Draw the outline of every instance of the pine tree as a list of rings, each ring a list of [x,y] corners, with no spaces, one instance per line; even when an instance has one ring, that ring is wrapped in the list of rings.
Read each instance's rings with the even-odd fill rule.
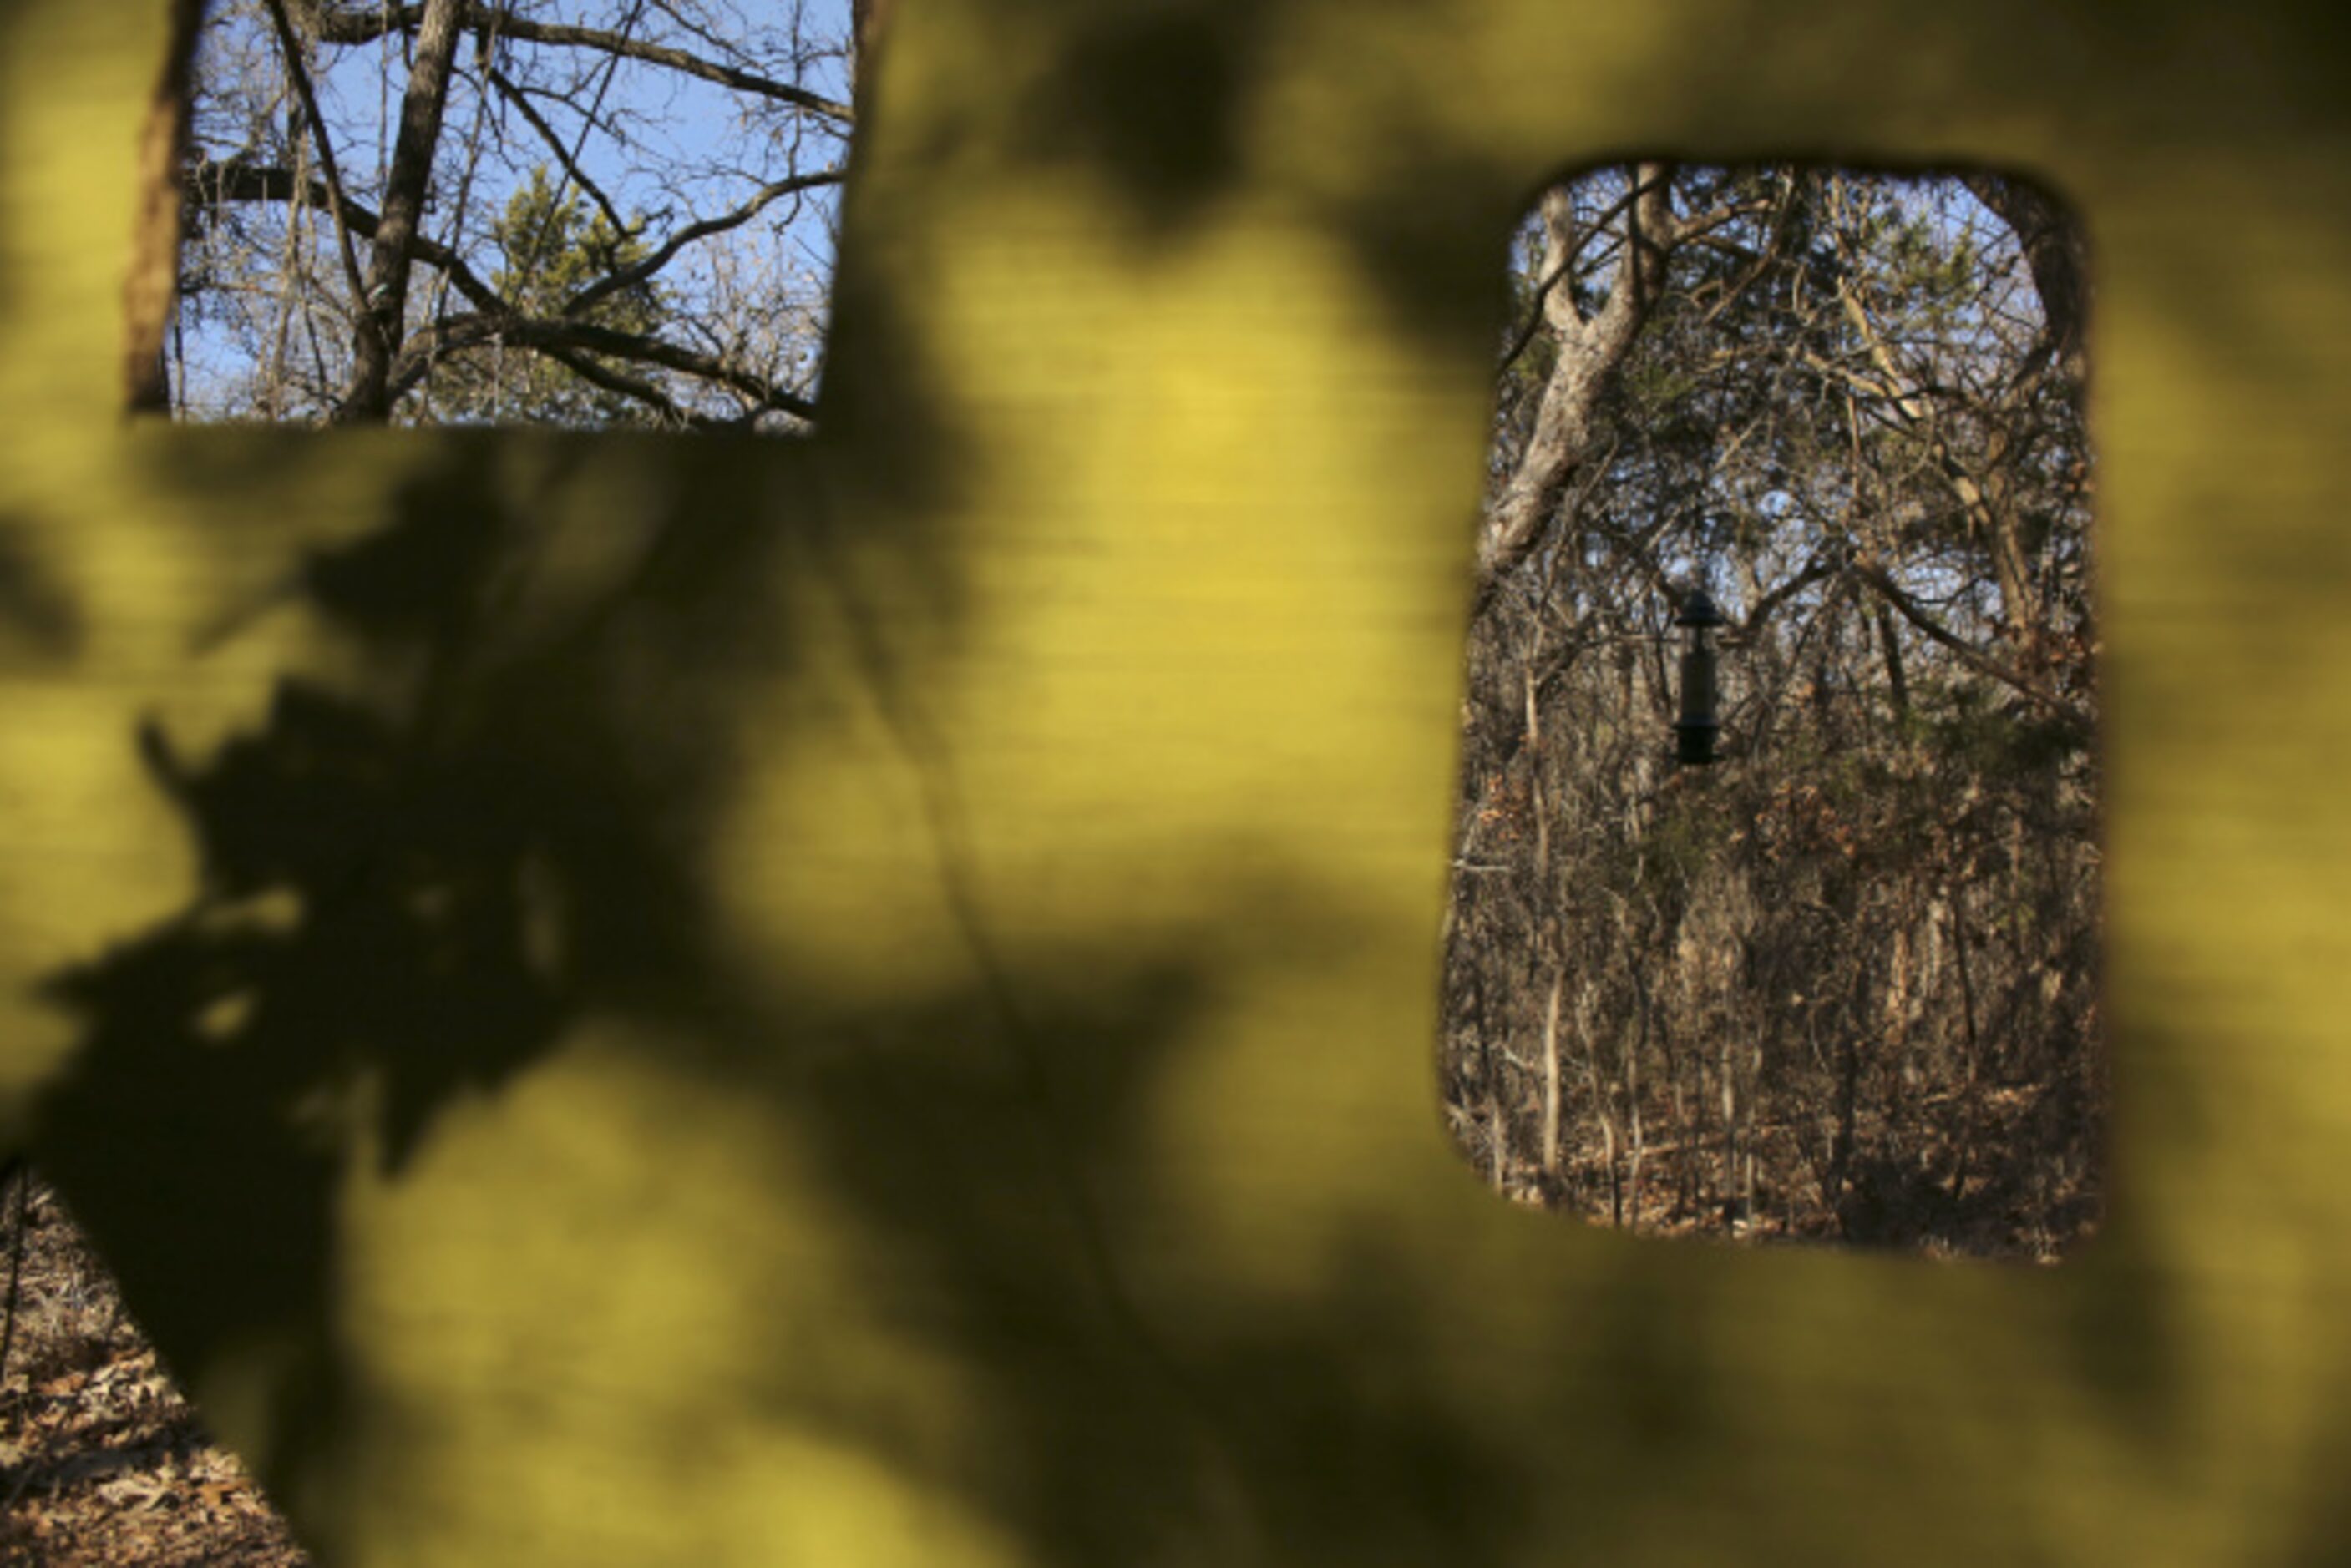
[[[491,283],[526,317],[562,317],[566,301],[590,285],[645,258],[641,224],[622,231],[540,164],[513,193],[490,232],[498,263]],[[431,422],[524,424],[582,428],[651,424],[653,414],[636,400],[595,385],[562,364],[495,338],[437,365],[425,388],[427,409],[420,417]],[[609,294],[569,318],[635,335],[651,336],[673,317],[664,290],[646,280]],[[593,366],[606,363],[584,349],[578,357]]]

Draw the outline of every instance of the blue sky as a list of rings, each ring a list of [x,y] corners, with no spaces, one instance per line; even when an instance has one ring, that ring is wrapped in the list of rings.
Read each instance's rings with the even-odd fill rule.
[[[508,39],[498,56],[505,75],[527,87],[569,88],[569,99],[536,96],[530,100],[624,218],[644,217],[651,244],[686,223],[726,213],[783,171],[798,133],[803,171],[834,161],[841,149],[818,123],[748,93],[601,51]],[[786,52],[803,43],[813,57],[800,71],[775,62],[760,72],[845,102],[850,91],[841,46],[849,29],[849,0],[804,0],[799,6],[752,0],[563,0],[519,7],[534,22],[599,27],[716,59],[720,39]],[[478,274],[494,274],[496,261],[483,241],[512,190],[538,163],[562,180],[561,165],[527,119],[493,93],[494,113],[481,114],[477,47],[463,43],[436,166],[440,194],[425,227],[436,238],[455,238]],[[693,247],[664,272],[663,281],[688,313],[725,286],[738,299],[760,293],[820,310],[830,287],[835,192],[817,192],[795,204],[788,198],[726,238]],[[322,50],[330,64],[314,82],[348,187],[371,202],[389,150],[407,75],[404,37]],[[247,326],[239,360],[237,282],[254,312],[263,308],[255,270],[221,283],[183,335],[196,400],[255,361],[249,345],[274,337]],[[215,86],[228,86],[239,41],[271,71],[276,57],[257,8],[225,4],[214,15],[220,41],[198,64]],[[241,125],[199,118],[200,151],[219,157],[245,150]],[[412,282],[412,296],[426,296],[434,281],[428,266]],[[266,228],[273,215],[248,207],[239,217]],[[581,108],[593,106],[600,122],[584,135]],[[725,272],[708,254],[726,249]]]

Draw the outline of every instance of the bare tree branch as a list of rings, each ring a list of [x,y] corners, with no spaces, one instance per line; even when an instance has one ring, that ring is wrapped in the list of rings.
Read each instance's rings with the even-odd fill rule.
[[[2030,183],[1980,172],[1966,177],[1968,190],[2010,226],[2022,249],[2043,306],[2042,357],[2053,358],[2063,374],[2077,386],[2087,382],[2085,339],[2090,297],[2085,239],[2080,228],[2060,204]]]
[[[364,294],[360,297],[361,322],[354,338],[354,369],[349,389],[333,418],[340,423],[382,421],[390,413],[389,377],[403,326],[413,238],[416,236],[445,104],[465,0],[425,0],[415,42],[415,58],[403,100]]]
[[[1547,234],[1543,275],[1531,299],[1528,317],[1499,359],[1498,372],[1506,370],[1523,354],[1546,325],[1571,327],[1583,319],[1570,295],[1563,320],[1555,320],[1552,296],[1557,286],[1571,275],[1588,235],[1601,231],[1643,193],[1645,188],[1636,183],[1588,224],[1577,225],[1566,186],[1555,187],[1545,194],[1541,209]]]
[[[630,225],[605,192],[581,166],[553,127],[530,103],[526,93],[496,68],[486,67],[484,74],[491,86],[519,112],[556,155],[569,178],[593,200],[617,236],[628,234]]]
[[[796,175],[768,184],[731,213],[686,225],[644,257],[581,289],[561,306],[562,315],[578,316],[611,295],[651,279],[690,244],[741,226],[782,196],[840,183],[843,173],[836,168],[810,175]]]
[[[340,251],[355,307],[364,308],[365,286],[351,240],[346,208],[347,202],[327,127],[320,114],[298,39],[281,0],[266,0],[288,78],[297,93],[306,126],[311,134],[325,178],[323,206],[334,218]]]
[[[580,321],[576,316],[611,293],[650,277],[690,241],[737,225],[790,190],[838,182],[837,172],[778,182],[731,214],[688,227],[655,254],[603,279],[566,303],[559,318],[528,317],[446,247],[419,234],[408,241],[413,256],[444,272],[477,313],[452,318],[423,332],[402,352],[386,385],[392,405],[413,389],[434,358],[501,337],[511,345],[545,352],[577,369],[568,352],[585,351],[661,366],[728,387],[761,410],[773,410],[812,421],[814,403],[710,355],[663,340]],[[303,202],[324,210],[329,202],[329,188],[315,178],[298,192],[294,172],[279,167],[230,161],[198,164],[184,179],[191,202],[203,207],[227,202]],[[678,410],[667,397],[634,385],[599,383],[685,425],[725,424]],[[372,239],[381,228],[378,215],[354,202],[343,207],[351,232]]]
[[[729,389],[752,404],[755,411],[772,410],[812,421],[815,412],[813,402],[713,356],[655,337],[568,318],[548,318],[510,314],[457,316],[418,333],[404,351],[395,382],[412,387],[434,357],[497,339],[514,347],[550,353],[582,352],[665,368]]]
[[[1643,164],[1633,172],[1634,199],[1626,208],[1627,240],[1606,305],[1588,321],[1552,322],[1561,335],[1560,353],[1543,391],[1524,454],[1485,519],[1478,547],[1478,607],[1484,608],[1499,579],[1532,552],[1592,440],[1593,413],[1602,393],[1651,312],[1663,283],[1665,265],[1677,237],[1670,203],[1671,165]],[[1546,248],[1546,271],[1555,271],[1573,243],[1547,211],[1552,237]],[[1559,299],[1552,299],[1544,313],[1556,317]]]
[[[295,173],[284,168],[234,160],[199,162],[185,172],[184,183],[189,202],[202,208],[233,202],[300,203],[326,212],[338,206],[331,184],[313,178],[298,190]],[[413,234],[408,241],[411,255],[446,274],[455,286],[481,310],[495,313],[514,307],[449,248],[421,234]],[[340,220],[350,233],[371,240],[380,233],[381,220],[371,209],[347,198],[340,202]]]
[[[626,396],[650,409],[665,424],[705,431],[724,427],[726,422],[680,409],[667,395],[653,383],[613,369],[580,351],[550,347],[540,350],[583,380],[604,389]]]
[[[803,109],[848,127],[855,119],[852,107],[816,93],[671,47],[628,38],[608,30],[531,21],[511,10],[480,5],[477,0],[464,0],[461,25],[476,30],[494,27],[501,39],[590,49],[658,65],[708,81]],[[419,31],[434,0],[421,4],[394,6],[321,8],[317,33],[322,40],[340,44],[372,42],[389,31]]]
[[[1882,568],[1857,564],[1849,566],[1850,576],[1868,585],[1918,630],[1954,655],[1972,670],[2009,688],[2087,736],[2095,732],[2095,720],[2088,711],[2040,686],[2006,665],[1986,654],[1942,626],[1910,595],[1895,583]]]
[[[1771,616],[1791,597],[1802,589],[1833,575],[1834,567],[1828,563],[1816,557],[1782,582],[1762,595],[1739,621],[1738,633],[1741,639],[1751,639],[1760,636]]]

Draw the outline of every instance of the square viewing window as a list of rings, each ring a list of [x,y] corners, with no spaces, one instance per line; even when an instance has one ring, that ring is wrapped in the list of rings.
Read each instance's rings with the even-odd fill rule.
[[[1823,1241],[2052,1262],[2091,1232],[2100,1214],[2107,1074],[2100,1036],[2100,765],[2085,327],[2091,293],[2081,225],[2052,194],[2022,179],[1974,171],[1921,177],[1814,166],[1632,164],[1596,168],[1550,189],[1513,238],[1469,642],[1440,1037],[1442,1097],[1461,1153],[1508,1197],[1649,1234]]]
[[[602,0],[465,11],[455,26],[427,21],[432,8],[225,0],[206,8],[195,43],[175,306],[152,360],[133,367],[132,405],[191,421],[799,431],[813,419],[851,130],[855,56],[849,4],[686,12]]]

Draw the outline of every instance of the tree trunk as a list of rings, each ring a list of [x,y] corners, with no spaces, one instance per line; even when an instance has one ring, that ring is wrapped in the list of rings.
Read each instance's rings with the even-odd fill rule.
[[[425,0],[370,263],[354,341],[355,368],[351,382],[335,419],[336,423],[384,422],[391,413],[390,373],[402,339],[412,246],[428,192],[465,0]]]
[[[190,99],[193,56],[204,7],[201,0],[172,0],[166,59],[153,89],[139,147],[139,210],[135,220],[131,264],[125,286],[127,405],[132,412],[167,412],[171,390],[164,371],[163,347],[175,300],[183,199],[183,171],[189,145]]]
[[[1489,1077],[1487,1101],[1489,1135],[1489,1184],[1497,1193],[1507,1193],[1507,1180],[1510,1151],[1507,1113],[1499,1072]]]
[[[1625,245],[1605,305],[1587,321],[1576,308],[1571,282],[1563,277],[1545,296],[1541,309],[1558,341],[1558,356],[1541,395],[1526,450],[1486,520],[1478,548],[1478,596],[1482,608],[1501,577],[1534,551],[1593,441],[1593,419],[1602,395],[1654,309],[1665,282],[1667,264],[1678,235],[1670,202],[1671,165],[1641,164],[1633,171],[1637,193],[1627,208]],[[1572,265],[1576,248],[1573,213],[1564,187],[1548,193],[1542,204],[1546,235],[1542,276],[1553,279]]]
[[[1646,989],[1636,984],[1637,1033],[1631,1036],[1625,1054],[1624,1077],[1626,1090],[1627,1165],[1625,1208],[1628,1223],[1639,1225],[1646,1137],[1641,1109],[1640,1054],[1648,1036],[1650,1000]]]
[[[1736,1075],[1735,1048],[1729,1029],[1724,1028],[1717,1052],[1717,1068],[1719,1075],[1719,1102],[1723,1144],[1723,1160],[1720,1196],[1727,1206],[1736,1204],[1739,1191],[1739,1172],[1741,1153]]]
[[[885,32],[895,0],[852,0],[853,102],[861,112],[865,109],[877,46]]]
[[[1831,1153],[1828,1186],[1824,1198],[1830,1212],[1842,1214],[1853,1175],[1857,1142],[1857,1106],[1861,1061],[1857,1021],[1848,1023],[1844,1032],[1837,1084],[1837,1123]]]
[[[1882,602],[1874,607],[1874,618],[1888,681],[1890,698],[1898,739],[1909,717],[1910,706],[1907,681],[1898,638],[1890,611]]]
[[[1563,969],[1554,973],[1547,1005],[1543,1046],[1544,1076],[1541,1139],[1541,1163],[1547,1199],[1558,1181],[1561,1137],[1562,1064],[1559,1034],[1559,1025],[1564,975]]]
[[[1964,1094],[1964,1121],[1950,1198],[1955,1210],[1963,1201],[1979,1137],[1983,1064],[1977,1016],[1977,1007],[1966,935],[1963,893],[1954,888],[1949,917],[1962,1004],[1962,1019],[1968,1058]]]
[[[2011,227],[2022,249],[2043,309],[2043,350],[2076,386],[2087,384],[2085,348],[2089,296],[2086,240],[2081,229],[2061,205],[2032,185],[1991,175],[1972,175],[1966,182],[1971,192]]]
[[[1587,980],[1580,991],[1575,1013],[1575,1025],[1583,1057],[1587,1086],[1600,1125],[1609,1193],[1611,1224],[1621,1229],[1625,1221],[1625,1197],[1614,1096],[1620,1075],[1613,1072],[1604,1085],[1601,1078],[1591,1020],[1593,989]]]

